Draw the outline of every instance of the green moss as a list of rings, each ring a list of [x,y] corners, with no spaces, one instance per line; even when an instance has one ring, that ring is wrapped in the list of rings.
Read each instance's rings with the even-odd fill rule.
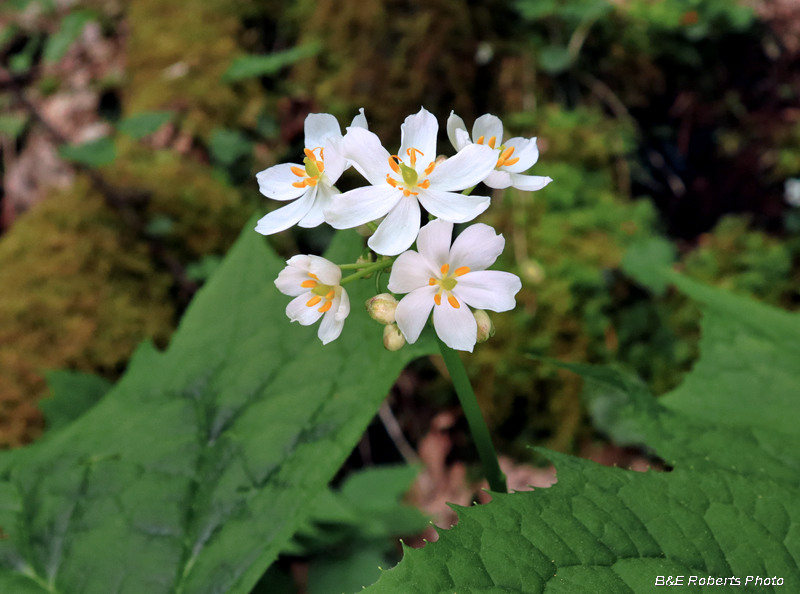
[[[164,343],[172,327],[174,311],[168,294],[172,279],[154,268],[146,245],[132,239],[115,214],[108,210],[100,196],[90,190],[86,181],[82,180],[71,189],[54,195],[21,217],[0,242],[0,365],[0,447],[16,446],[34,439],[42,429],[41,417],[34,404],[46,393],[42,370],[64,368],[102,373],[111,379],[118,374],[139,342],[149,337]]]

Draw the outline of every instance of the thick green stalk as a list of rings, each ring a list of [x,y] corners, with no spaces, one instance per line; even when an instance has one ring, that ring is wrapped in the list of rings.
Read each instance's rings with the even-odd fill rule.
[[[437,335],[438,344],[466,417],[484,469],[491,490],[495,492],[507,493],[507,488],[505,476],[500,468],[496,452],[491,440],[488,428],[483,417],[463,363],[458,353],[443,343]]]
[[[384,269],[392,265],[395,259],[396,258],[391,258],[379,261],[364,268],[355,273],[344,278],[340,281],[339,285],[342,286],[360,278],[372,272]]]

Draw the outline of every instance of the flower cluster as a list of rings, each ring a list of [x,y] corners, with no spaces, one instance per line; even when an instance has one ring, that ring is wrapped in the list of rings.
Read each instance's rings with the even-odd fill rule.
[[[451,244],[454,223],[470,222],[489,207],[490,197],[469,194],[479,182],[491,188],[542,189],[551,178],[523,174],[539,159],[535,138],[512,138],[504,142],[502,121],[488,113],[475,121],[471,138],[462,119],[452,112],[447,123],[447,134],[456,152],[451,158],[437,157],[436,144],[439,126],[435,117],[423,108],[402,123],[400,149],[391,155],[369,129],[362,108],[343,136],[337,120],[329,114],[310,114],[306,120],[303,164],[280,164],[257,174],[260,191],[272,200],[294,201],[260,219],[255,230],[267,236],[294,226],[315,227],[325,222],[340,230],[369,224],[374,231],[367,244],[379,256],[379,260],[339,266],[317,256],[294,256],[275,282],[280,291],[295,298],[287,307],[288,318],[307,326],[322,318],[318,334],[324,344],[338,338],[350,309],[345,283],[391,267],[388,291],[406,295],[398,302],[392,294],[380,294],[367,301],[368,312],[385,326],[384,345],[392,351],[417,340],[433,310],[433,325],[440,339],[451,348],[470,351],[494,332],[485,310],[501,312],[513,309],[522,282],[512,273],[486,270],[503,251],[505,240],[486,224],[468,226]],[[370,184],[341,194],[334,185],[344,171],[352,165]],[[357,272],[342,280],[342,268],[355,268]],[[432,220],[421,228],[422,207]]]

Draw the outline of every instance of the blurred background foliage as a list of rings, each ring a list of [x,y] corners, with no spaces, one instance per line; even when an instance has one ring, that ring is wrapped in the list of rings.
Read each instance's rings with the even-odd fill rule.
[[[524,279],[516,311],[494,317],[498,334],[466,360],[501,450],[524,460],[532,443],[572,452],[596,438],[579,405],[580,380],[530,356],[620,365],[637,373],[659,394],[677,385],[697,354],[698,310],[676,293],[654,291],[629,279],[620,267],[624,254],[655,237],[668,238],[679,267],[690,276],[791,310],[800,307],[800,217],[785,189],[800,172],[800,7],[790,0],[485,0],[477,3],[460,0],[173,0],[8,0],[0,6],[0,172],[3,177],[0,264],[0,447],[15,447],[39,437],[44,424],[35,404],[48,393],[42,374],[49,369],[69,369],[118,378],[135,346],[146,337],[164,345],[192,293],[210,275],[253,209],[275,208],[258,194],[253,173],[279,162],[298,159],[306,114],[329,111],[346,123],[364,106],[371,127],[389,146],[399,143],[399,123],[422,104],[444,123],[452,109],[469,123],[487,111],[503,118],[507,136],[538,136],[541,158],[532,172],[555,180],[540,192],[494,191],[491,209],[480,219],[504,233],[508,247],[499,265]],[[435,408],[453,404],[447,383],[422,362],[415,367],[415,391],[395,413],[412,444],[424,435]],[[283,255],[324,248],[329,229],[287,231],[269,240]],[[345,175],[340,184],[343,191],[361,182]]]

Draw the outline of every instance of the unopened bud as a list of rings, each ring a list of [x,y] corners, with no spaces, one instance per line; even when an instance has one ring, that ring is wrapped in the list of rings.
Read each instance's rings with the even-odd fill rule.
[[[390,351],[396,351],[403,347],[406,342],[405,338],[398,328],[397,324],[394,323],[384,326],[383,339],[384,347]]]
[[[477,342],[480,343],[485,342],[489,337],[494,336],[495,332],[494,324],[488,315],[484,310],[475,310],[473,314],[477,323]]]
[[[375,320],[386,325],[395,323],[395,313],[398,303],[396,299],[391,294],[379,294],[369,299],[365,302],[365,306],[370,316]]]

